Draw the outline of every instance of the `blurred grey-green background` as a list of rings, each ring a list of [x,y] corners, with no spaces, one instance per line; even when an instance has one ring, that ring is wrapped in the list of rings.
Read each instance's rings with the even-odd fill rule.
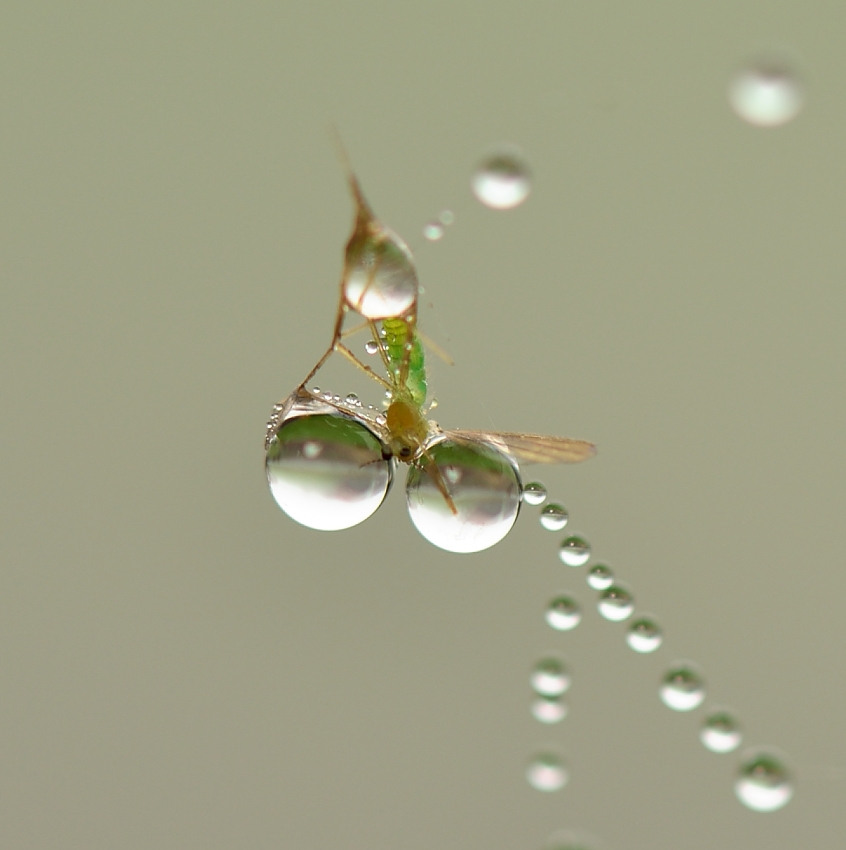
[[[834,2],[547,2],[473,4],[8,2],[0,13],[0,119],[3,419],[0,621],[0,844],[5,848],[305,848],[534,850],[561,827],[590,831],[608,848],[840,848],[846,829],[844,599],[846,214],[846,9]],[[410,526],[400,485],[371,520],[347,532],[319,533],[293,524],[273,503],[264,480],[262,437],[271,406],[301,380],[328,342],[352,206],[326,127],[337,123],[374,211],[414,247],[426,293],[421,325],[456,361],[431,367],[441,425],[563,434],[595,440],[600,454],[584,466],[531,470],[570,511],[572,524],[665,627],[665,647],[640,658],[623,643],[624,626],[600,620],[581,571],[563,566],[532,508],[495,550],[461,557],[432,548]],[[738,754],[713,755],[697,740],[702,713],[671,713],[656,697],[660,672],[679,657],[701,664],[713,703],[736,709],[750,744],[784,750],[797,780],[794,801],[772,815],[745,810],[731,792]],[[807,90],[805,109],[788,125],[766,130],[743,122],[729,108],[725,89],[739,66],[773,50],[790,57]],[[495,213],[472,199],[469,178],[482,153],[502,141],[520,145],[533,171],[533,193],[519,209]],[[529,669],[542,654],[562,655],[574,674],[567,720],[545,728],[530,717]],[[532,790],[523,776],[530,755],[549,748],[568,760],[571,782],[552,795]],[[555,634],[542,619],[549,598],[565,589],[582,599],[586,618],[572,634]],[[446,207],[457,219],[439,243],[423,240],[422,225]]]

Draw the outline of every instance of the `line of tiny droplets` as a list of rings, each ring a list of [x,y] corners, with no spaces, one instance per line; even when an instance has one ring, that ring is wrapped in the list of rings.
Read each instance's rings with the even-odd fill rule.
[[[629,618],[634,613],[634,597],[616,582],[610,569],[600,564],[594,564],[588,572],[587,583],[599,592],[598,610],[604,619],[620,622]],[[691,679],[678,678],[681,674],[690,672],[690,662],[678,662],[669,669],[663,680],[662,698],[669,707],[686,711],[699,708],[705,701],[704,681],[694,672]],[[630,647],[640,653],[650,653],[662,647],[663,637],[651,615],[642,615],[632,622],[627,637]],[[587,541],[577,536],[567,536],[559,549],[559,557],[566,565],[575,567],[588,565],[591,560],[591,547]],[[567,512],[560,504],[551,503],[540,513],[541,526],[551,530],[561,530],[569,519]],[[664,698],[664,690],[675,680],[678,685],[694,685],[694,690],[688,693],[688,703],[673,705]],[[540,506],[546,502],[546,488],[534,481],[525,488],[534,494],[529,504]],[[703,733],[702,742],[714,752],[727,752],[735,750],[740,744],[739,727],[734,727],[736,742],[721,750],[707,744]],[[552,754],[536,756],[535,764],[543,761],[557,763],[566,777],[562,761]],[[538,720],[549,723],[557,722],[567,715],[564,707],[553,719],[543,718],[537,711],[533,712]],[[573,630],[582,618],[576,608],[570,625],[556,627],[562,631]],[[652,635],[642,635],[639,642],[636,627],[645,625],[654,629]],[[736,718],[716,709],[708,718],[727,717],[732,721]],[[553,524],[543,521],[551,516],[559,517],[559,522]],[[544,659],[534,668],[551,663],[554,659]],[[556,597],[551,604],[565,600],[575,602],[566,597]],[[551,607],[547,607],[547,620],[552,625],[549,614]],[[562,553],[570,551],[570,562]],[[610,603],[610,607],[603,611],[603,603]],[[567,670],[562,662],[558,662],[560,669]],[[607,616],[616,609],[618,616]],[[543,694],[536,690],[536,695],[543,700]],[[567,782],[565,777],[558,787]]]

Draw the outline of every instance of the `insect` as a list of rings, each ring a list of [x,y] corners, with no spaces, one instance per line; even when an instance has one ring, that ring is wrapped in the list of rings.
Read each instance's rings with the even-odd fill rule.
[[[572,463],[586,460],[595,454],[595,446],[586,441],[527,433],[472,430],[446,430],[427,418],[427,384],[423,338],[417,328],[417,316],[419,287],[412,255],[402,240],[374,217],[339,141],[339,151],[355,206],[354,228],[346,246],[340,298],[330,346],[296,391],[300,394],[311,394],[306,386],[333,353],[337,351],[386,390],[389,401],[385,415],[370,415],[362,409],[356,413],[378,437],[383,447],[383,457],[416,466],[430,476],[454,516],[459,513],[447,481],[427,448],[434,440],[447,439],[471,448],[482,445],[491,446],[523,463]],[[384,378],[357,357],[341,340],[363,327],[370,329],[386,373]],[[350,310],[360,313],[365,319],[364,324],[349,331],[343,329]]]

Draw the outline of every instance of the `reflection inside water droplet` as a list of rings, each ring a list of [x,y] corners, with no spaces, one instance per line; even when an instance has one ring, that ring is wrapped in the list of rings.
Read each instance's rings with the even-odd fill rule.
[[[783,125],[797,116],[804,104],[804,90],[794,72],[781,62],[765,60],[756,63],[738,73],[729,85],[729,101],[736,114],[748,123],[755,126],[768,128]]]
[[[523,500],[528,504],[534,506],[543,504],[547,497],[547,491],[545,487],[542,483],[534,481],[525,485],[523,491]]]
[[[266,457],[266,472],[272,494],[277,503],[291,518],[308,527],[320,530],[339,530],[354,526],[371,516],[384,500],[393,477],[390,462],[383,459],[381,443],[375,435],[361,422],[319,402],[301,399],[275,421],[271,419],[272,433],[267,442]]]
[[[546,613],[547,623],[553,628],[560,631],[572,630],[581,622],[582,614],[579,606],[575,599],[566,595],[561,595],[551,601]]]
[[[659,648],[663,639],[661,630],[652,618],[647,616],[641,616],[630,625],[626,637],[627,643],[635,651],[641,653],[651,653]]]
[[[551,724],[558,723],[566,717],[567,713],[567,705],[557,697],[549,697],[539,696],[532,703],[531,710],[533,717],[540,722],[547,724]]]
[[[570,566],[575,567],[584,565],[590,558],[591,551],[588,542],[582,538],[577,536],[570,536],[561,543],[559,550],[559,557],[562,562]]]
[[[698,708],[704,700],[705,696],[704,682],[696,666],[681,661],[668,671],[663,678],[660,690],[660,696],[665,705],[677,711],[688,711]]]
[[[597,590],[605,590],[613,584],[614,577],[611,569],[605,565],[597,564],[590,569],[587,575],[586,580],[590,587]]]
[[[496,544],[506,536],[516,522],[521,500],[521,485],[518,468],[509,456],[484,443],[454,442],[440,436],[426,445],[425,452],[409,469],[406,485],[407,501],[410,517],[420,533],[433,544],[448,551],[466,553],[482,551]],[[445,489],[458,512],[453,513],[441,487]]]
[[[530,762],[526,772],[526,777],[530,785],[539,791],[551,792],[561,789],[566,783],[569,777],[564,765],[558,757],[552,754],[544,753],[537,756]]]
[[[738,778],[735,784],[735,791],[739,800],[750,809],[760,812],[769,812],[778,810],[788,803],[793,795],[794,789],[789,772],[783,761],[773,753],[764,751],[748,752],[739,768]]]
[[[725,710],[719,710],[711,713],[704,722],[700,731],[700,737],[703,744],[707,749],[717,753],[725,753],[733,751],[741,744],[742,734],[738,723],[732,714]]]
[[[531,684],[536,693],[548,697],[558,697],[567,691],[571,684],[571,677],[564,663],[558,659],[552,658],[545,658],[537,663],[530,677]]]
[[[613,622],[619,622],[628,618],[634,611],[634,601],[631,591],[619,584],[613,584],[601,592],[597,606],[599,612],[604,618]]]
[[[550,503],[544,507],[541,511],[539,520],[542,527],[551,531],[559,531],[564,528],[567,524],[569,517],[567,510],[561,504]]]
[[[514,208],[525,200],[530,190],[530,178],[528,168],[523,161],[517,148],[507,147],[489,156],[481,163],[472,180],[472,189],[478,200],[485,205],[493,209],[502,210]]]

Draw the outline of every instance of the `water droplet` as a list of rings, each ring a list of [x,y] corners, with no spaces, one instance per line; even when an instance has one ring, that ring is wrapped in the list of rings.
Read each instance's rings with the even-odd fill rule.
[[[540,523],[543,528],[552,531],[559,531],[565,527],[568,521],[569,517],[567,510],[559,504],[550,503],[541,510],[540,517]]]
[[[408,508],[412,521],[422,535],[433,544],[448,551],[464,553],[477,552],[491,547],[504,538],[512,528],[519,512],[521,488],[518,468],[509,456],[485,443],[457,443],[439,437],[426,444],[426,453],[409,468],[406,486]],[[454,514],[440,488],[446,489],[456,509]]]
[[[528,504],[534,506],[543,504],[547,497],[547,491],[544,485],[540,482],[534,481],[525,485],[523,489],[523,500]]]
[[[352,407],[358,407],[362,405],[358,397],[355,393],[348,393],[345,398],[345,403]]]
[[[382,458],[382,445],[376,436],[359,421],[343,415],[320,403],[298,404],[278,426],[268,442],[266,457],[266,472],[272,494],[277,503],[291,518],[305,526],[320,530],[340,530],[359,524],[373,514],[385,498],[391,482],[391,464]],[[319,413],[305,413],[309,408],[324,411]]]
[[[587,575],[586,580],[589,586],[596,590],[605,590],[613,584],[614,578],[612,570],[605,565],[597,564],[590,569]]]
[[[488,156],[477,169],[472,181],[472,189],[478,200],[485,205],[493,209],[504,210],[516,207],[526,199],[530,190],[530,178],[528,169],[517,149],[508,147]]]
[[[548,724],[553,724],[559,722],[565,718],[567,714],[567,705],[559,699],[555,697],[548,697],[540,696],[532,702],[531,711],[534,718],[543,723]]]
[[[739,725],[733,715],[725,710],[718,710],[710,714],[703,723],[700,732],[701,741],[706,748],[717,753],[726,753],[737,749],[742,740],[742,734]]]
[[[665,704],[672,709],[679,711],[687,711],[695,709],[701,705],[705,697],[704,682],[696,667],[686,662],[679,662],[666,673],[662,680],[660,691],[660,697]]]
[[[538,755],[529,763],[526,773],[526,777],[530,785],[538,790],[548,792],[559,790],[567,783],[569,776],[561,760],[555,755],[547,753]]]
[[[416,304],[418,295],[418,282],[412,254],[402,239],[387,228],[376,223],[376,232],[369,228],[354,232],[347,246],[343,290],[346,304],[367,319],[376,320],[404,315]]]
[[[333,392],[325,391],[323,394],[323,398],[327,401],[332,401],[334,396]]]
[[[376,414],[375,421],[377,425],[384,426],[387,421],[386,417],[382,414]]]
[[[379,350],[379,343],[375,340],[368,340],[364,346],[366,353],[370,355],[375,355]]]
[[[537,663],[530,677],[532,687],[538,694],[548,697],[558,697],[567,691],[571,684],[571,677],[563,662],[554,658],[545,658]]]
[[[582,616],[580,608],[576,600],[569,596],[561,595],[552,600],[549,605],[546,614],[547,623],[553,628],[560,631],[572,630],[580,623]]]
[[[782,760],[771,752],[755,751],[746,754],[739,770],[735,788],[736,795],[743,804],[754,811],[767,812],[778,810],[788,803],[793,796],[794,788],[789,772]]]
[[[423,229],[423,234],[425,238],[431,241],[438,241],[444,236],[444,227],[440,222],[434,221],[426,224]]]
[[[441,224],[445,226],[449,226],[453,224],[455,220],[455,215],[453,211],[446,209],[439,214],[438,218]]]
[[[755,126],[768,128],[783,125],[797,116],[804,104],[804,91],[794,72],[780,61],[762,60],[740,71],[732,81],[729,87],[729,102],[736,114],[745,121]]]
[[[590,546],[587,541],[580,537],[574,536],[570,536],[563,541],[559,549],[559,557],[562,562],[573,567],[578,567],[584,565],[590,559]]]
[[[601,592],[597,606],[600,614],[606,619],[613,622],[619,622],[625,620],[634,612],[634,599],[630,591],[620,584],[613,584]]]
[[[312,389],[312,393],[315,395],[321,395],[321,388],[315,385]]]
[[[663,637],[660,628],[651,617],[641,616],[630,625],[626,638],[627,644],[635,651],[641,653],[649,653],[658,649],[663,641]]]

